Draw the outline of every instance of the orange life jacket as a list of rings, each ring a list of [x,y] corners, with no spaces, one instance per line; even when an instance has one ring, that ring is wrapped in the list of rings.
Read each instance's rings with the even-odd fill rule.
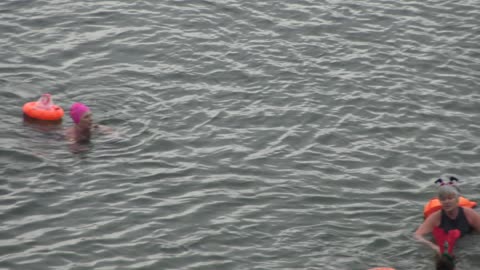
[[[441,209],[442,207],[440,202],[438,198],[432,198],[424,207],[424,211],[423,211],[425,219],[433,213]],[[461,196],[460,196],[458,205],[462,207],[473,208],[477,206],[477,203],[469,200]]]

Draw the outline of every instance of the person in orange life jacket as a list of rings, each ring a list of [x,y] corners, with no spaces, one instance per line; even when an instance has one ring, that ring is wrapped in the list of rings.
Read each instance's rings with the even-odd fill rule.
[[[444,254],[454,257],[453,250],[456,240],[473,230],[480,231],[480,215],[474,210],[470,208],[460,207],[458,203],[460,195],[458,190],[453,181],[459,181],[455,177],[451,177],[449,183],[443,183],[442,178],[435,182],[441,184],[438,190],[438,197],[441,203],[442,209],[428,216],[415,232],[414,237],[417,241],[426,245],[433,249],[437,255],[436,262],[445,261]],[[424,236],[429,233],[433,234],[436,243],[434,243],[426,239]],[[439,269],[449,269],[447,268],[436,268]],[[444,246],[448,246],[447,250]]]

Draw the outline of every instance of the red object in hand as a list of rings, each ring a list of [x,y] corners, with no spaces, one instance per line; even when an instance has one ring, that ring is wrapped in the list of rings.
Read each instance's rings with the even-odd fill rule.
[[[445,243],[447,243],[448,253],[448,254],[453,255],[453,250],[456,240],[460,238],[461,234],[461,233],[458,229],[450,230],[447,233],[442,229],[438,227],[435,227],[432,232],[436,242],[440,249],[440,253],[443,254],[445,251]]]

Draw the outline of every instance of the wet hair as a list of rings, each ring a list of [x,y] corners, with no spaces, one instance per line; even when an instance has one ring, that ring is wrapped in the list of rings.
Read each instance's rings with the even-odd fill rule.
[[[455,268],[455,259],[450,256],[446,254],[442,254],[444,255],[436,255],[435,258],[435,269],[438,270],[454,270]]]
[[[443,185],[438,188],[438,197],[441,201],[442,198],[446,198],[449,195],[453,195],[457,197],[457,199],[460,195],[459,188],[453,185]]]

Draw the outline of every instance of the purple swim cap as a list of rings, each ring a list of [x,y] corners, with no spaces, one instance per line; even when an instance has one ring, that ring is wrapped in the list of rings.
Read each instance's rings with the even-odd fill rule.
[[[78,102],[72,105],[70,109],[70,115],[75,124],[77,124],[81,121],[80,120],[84,114],[90,111],[89,107],[82,103]]]

